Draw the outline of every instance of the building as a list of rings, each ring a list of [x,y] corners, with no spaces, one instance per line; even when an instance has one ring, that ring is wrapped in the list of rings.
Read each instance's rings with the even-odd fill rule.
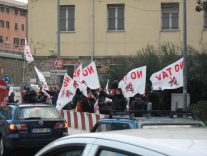
[[[29,13],[28,24],[29,28],[28,35],[31,46],[34,56],[44,57],[46,56],[50,56],[52,52],[64,59],[66,68],[74,67],[81,62],[95,60],[100,64],[98,61],[103,60],[104,64],[113,64],[112,58],[116,58],[120,56],[128,56],[136,54],[136,52],[150,44],[156,46],[165,42],[171,42],[175,44],[182,45],[183,39],[183,0],[77,0],[28,0],[28,7]],[[206,45],[207,41],[207,13],[205,10],[202,12],[196,12],[195,9],[197,2],[196,0],[187,0],[187,43],[196,48],[200,48]]]
[[[22,48],[24,44],[24,40],[27,34],[27,4],[23,3],[13,0],[0,0],[0,28],[1,32],[0,39],[0,46],[1,50],[3,50],[13,52],[22,52]]]
[[[6,75],[10,77],[11,78],[13,83],[22,83],[22,66],[23,62],[22,57],[24,42],[25,38],[27,35],[27,4],[13,0],[0,0],[0,68],[1,68],[3,72],[0,76],[1,77]]]

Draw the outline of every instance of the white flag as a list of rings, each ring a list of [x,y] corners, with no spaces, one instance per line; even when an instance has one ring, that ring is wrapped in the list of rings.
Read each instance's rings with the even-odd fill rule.
[[[43,91],[44,90],[49,90],[49,88],[45,79],[42,73],[34,66],[36,72],[41,83]]]
[[[79,67],[74,71],[73,76],[74,83],[74,87],[77,89],[79,85],[81,80],[79,79],[81,79],[82,69],[82,65],[83,64],[79,65]]]
[[[105,89],[107,94],[109,94],[108,86],[109,82],[109,78],[107,81],[107,83]],[[110,99],[106,97],[105,100],[105,102],[112,102],[112,99]]]
[[[128,73],[127,74],[119,83],[119,88],[121,88],[124,96],[127,97],[132,97],[138,93],[140,94],[144,94],[145,93],[146,77],[146,66],[142,66],[144,67],[140,67],[132,70]]]
[[[153,90],[157,90],[172,89],[176,89],[182,87],[183,87],[183,69],[184,65],[183,58],[180,59],[174,63],[169,65],[163,69],[153,74],[152,75],[150,79],[152,83],[152,86]]]
[[[73,98],[75,94],[76,90],[76,89],[73,84],[74,84],[74,80],[66,73],[65,72],[63,83],[60,91],[58,96],[56,108],[59,110],[60,110],[67,104],[72,101]]]
[[[82,70],[81,79],[81,83],[86,84],[86,86],[90,88],[91,89],[96,89],[100,88],[100,85],[97,71],[96,66],[94,61]]]
[[[34,59],[31,52],[30,48],[27,42],[26,37],[25,39],[24,51],[24,55],[25,59],[28,63],[30,63],[34,61]]]

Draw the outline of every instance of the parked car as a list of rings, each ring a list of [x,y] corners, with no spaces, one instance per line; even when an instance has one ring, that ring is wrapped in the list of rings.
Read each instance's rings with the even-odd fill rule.
[[[103,118],[98,121],[97,122],[91,130],[91,132],[97,132],[108,131],[117,130],[128,129],[147,128],[151,128],[172,127],[205,127],[205,124],[200,120],[196,117],[194,116],[192,112],[169,112],[159,111],[161,112],[155,111],[148,111],[150,112],[144,111],[139,111],[145,114],[141,117],[135,117],[130,114],[130,117],[123,117],[114,116],[116,117]]]
[[[15,149],[37,148],[41,148],[51,142],[61,137],[68,135],[68,125],[66,121],[61,117],[60,113],[54,106],[45,104],[7,104],[6,106],[0,107],[0,154],[1,156],[5,155]]]
[[[190,156],[207,156],[207,129],[203,128],[198,128],[190,129],[192,128],[173,129],[167,128],[169,129],[134,129],[118,131],[114,131],[97,133],[92,133],[73,135],[61,138],[53,142],[46,146],[34,155],[37,156],[110,156],[149,156],[181,156],[185,155]]]

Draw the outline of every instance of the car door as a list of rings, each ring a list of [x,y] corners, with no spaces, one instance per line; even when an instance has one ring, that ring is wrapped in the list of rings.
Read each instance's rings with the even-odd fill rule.
[[[6,107],[1,107],[0,110],[0,131],[2,136],[5,136],[7,133],[8,124],[9,124],[7,120],[11,120],[12,118],[12,108],[9,106],[4,106]]]

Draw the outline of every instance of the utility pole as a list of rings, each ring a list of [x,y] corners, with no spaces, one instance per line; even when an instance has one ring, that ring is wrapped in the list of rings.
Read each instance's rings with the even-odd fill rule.
[[[89,46],[89,51],[91,55],[91,63],[94,59],[94,0],[90,0],[90,15],[89,24],[90,22],[89,30],[90,28],[89,33],[89,43],[90,41]]]
[[[57,50],[56,54],[57,52],[57,57],[60,57],[60,0],[57,0],[57,47],[56,52]],[[56,75],[55,78],[55,84],[60,82],[58,75]]]
[[[183,0],[183,57],[184,63],[183,78],[183,110],[186,111],[187,109],[187,25],[186,22],[187,24],[186,20],[187,22],[186,17],[186,0]]]
[[[60,0],[57,0],[57,56],[60,57]]]

